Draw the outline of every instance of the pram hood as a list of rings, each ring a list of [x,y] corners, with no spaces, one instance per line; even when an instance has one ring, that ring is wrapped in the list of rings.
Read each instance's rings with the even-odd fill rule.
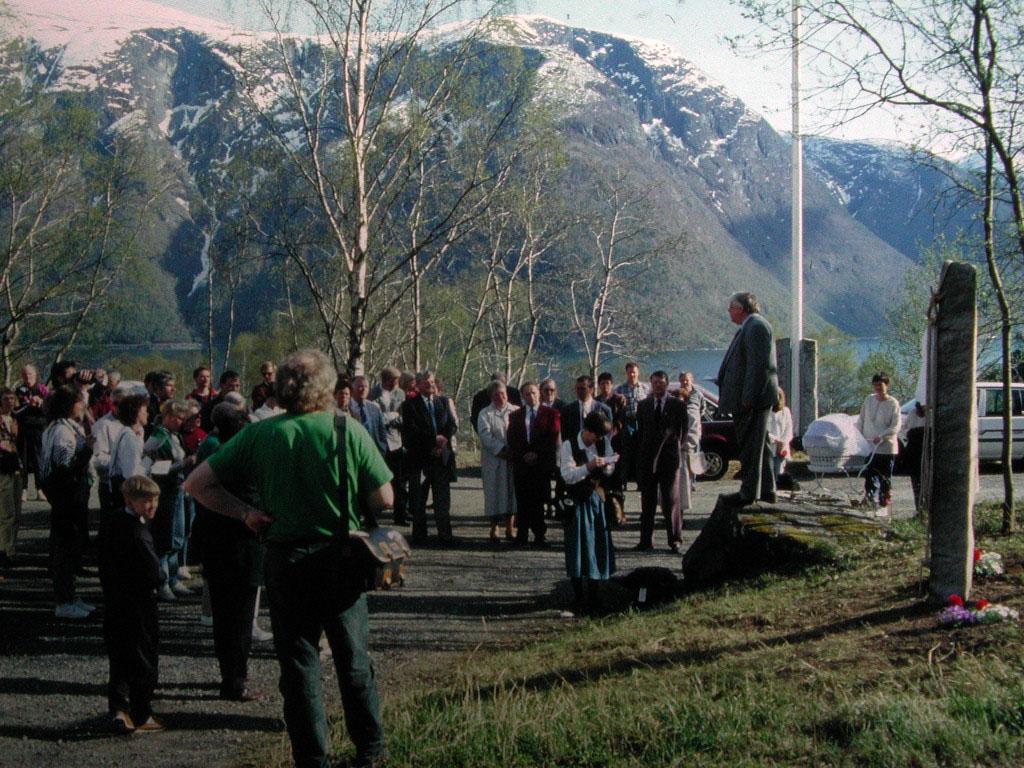
[[[857,428],[857,418],[846,414],[838,413],[824,416],[812,422],[807,428],[803,437],[803,447],[809,456],[821,455],[836,456],[870,456],[873,448]]]

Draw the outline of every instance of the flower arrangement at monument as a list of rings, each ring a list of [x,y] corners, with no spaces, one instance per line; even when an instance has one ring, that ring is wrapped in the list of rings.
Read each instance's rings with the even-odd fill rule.
[[[958,595],[951,595],[947,601],[947,605],[938,615],[939,623],[944,626],[959,627],[980,624],[991,624],[1019,620],[1019,612],[1005,605],[991,603],[987,600],[981,599],[969,605]]]
[[[980,549],[974,549],[974,574],[980,576],[999,576],[1003,575],[1005,571],[1001,554],[994,552],[986,552]]]

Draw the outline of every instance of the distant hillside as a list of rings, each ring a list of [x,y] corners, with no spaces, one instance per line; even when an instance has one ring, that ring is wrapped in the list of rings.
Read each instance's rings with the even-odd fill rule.
[[[687,246],[646,278],[653,282],[638,287],[649,307],[664,314],[666,347],[721,344],[732,334],[724,310],[726,297],[734,290],[752,288],[761,295],[771,318],[788,320],[788,266],[790,246],[789,141],[669,46],[568,27],[539,17],[510,17],[501,23],[489,42],[495,52],[512,45],[528,52],[523,65],[537,69],[535,98],[557,107],[570,162],[564,176],[564,193],[570,201],[587,196],[597,174],[607,179],[621,170],[643,179],[656,194],[651,216],[668,232],[685,232]],[[204,194],[224,160],[249,157],[262,140],[259,125],[243,119],[238,81],[228,52],[233,45],[266,45],[257,37],[139,0],[129,0],[104,9],[83,0],[16,0],[13,4],[21,19],[20,34],[38,40],[39,67],[54,87],[86,93],[106,127],[140,126],[171,172],[171,186],[161,202],[161,228],[149,236],[152,260],[170,277],[179,314],[198,332],[203,314],[204,234]],[[883,310],[922,241],[939,230],[926,202],[941,180],[909,159],[899,173],[860,145],[809,140],[805,206],[807,306],[810,312],[857,336],[878,333]],[[279,280],[250,281],[238,317],[238,330],[259,328],[281,289]],[[554,272],[579,244],[570,242],[550,256]],[[493,71],[494,82],[481,84],[481,89],[502,89],[501,71]]]

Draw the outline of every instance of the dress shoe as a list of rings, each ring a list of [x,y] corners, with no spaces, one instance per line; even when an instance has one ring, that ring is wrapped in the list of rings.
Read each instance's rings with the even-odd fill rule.
[[[753,499],[747,498],[738,493],[724,494],[720,495],[719,499],[727,505],[731,507],[743,507],[748,506],[753,503]]]
[[[133,732],[137,734],[142,733],[155,733],[164,731],[165,727],[156,718],[151,716],[143,723],[135,728]]]
[[[653,545],[649,543],[640,542],[632,549],[635,551],[649,551],[653,550]]]
[[[774,504],[777,502],[777,497],[776,493],[767,493],[761,495],[760,501],[765,503]]]
[[[128,713],[122,710],[118,710],[113,713],[111,718],[110,725],[111,731],[117,734],[126,735],[131,733],[135,730],[135,726]]]
[[[669,546],[670,551],[675,554],[679,554],[681,550],[681,542],[672,542]]]

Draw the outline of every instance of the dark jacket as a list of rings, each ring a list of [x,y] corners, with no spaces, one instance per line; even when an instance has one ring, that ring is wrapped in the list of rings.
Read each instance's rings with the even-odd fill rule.
[[[680,466],[681,452],[681,443],[686,433],[688,421],[686,407],[682,401],[666,393],[662,399],[662,413],[659,420],[656,413],[656,397],[652,394],[639,403],[637,413],[638,429],[636,442],[638,461],[638,469],[643,473],[652,474],[656,472],[670,471]]]
[[[402,404],[400,410],[402,422],[402,442],[410,461],[422,464],[444,458],[434,456],[433,451],[436,446],[436,436],[441,435],[450,440],[457,430],[457,425],[452,414],[448,398],[442,395],[433,396],[434,417],[437,425],[436,430],[427,409],[425,397],[407,398]]]
[[[758,313],[750,314],[737,332],[721,364],[716,382],[720,388],[719,413],[724,414],[739,415],[745,406],[755,409],[763,409],[773,406],[777,400],[779,386],[775,347],[771,325]]]
[[[562,440],[575,440],[581,429],[580,408],[580,404],[579,400],[573,400],[562,407],[561,414],[561,432]],[[595,403],[592,411],[601,411],[611,422],[612,418],[611,409],[605,404],[595,400]]]
[[[544,476],[549,476],[555,472],[560,441],[560,414],[551,407],[540,405],[537,409],[529,440],[527,440],[526,418],[527,410],[525,406],[510,415],[506,439],[509,456],[514,472],[536,472]],[[530,452],[537,453],[538,459],[532,466],[523,462],[523,456]]]

